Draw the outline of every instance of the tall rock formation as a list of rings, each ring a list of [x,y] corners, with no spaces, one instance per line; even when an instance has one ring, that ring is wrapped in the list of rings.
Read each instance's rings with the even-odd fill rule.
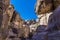
[[[19,13],[14,10],[14,6],[10,4],[10,0],[0,0],[0,40],[6,40],[7,39],[9,34],[11,34],[9,32],[10,28],[17,28],[15,29],[20,28],[22,28],[22,24],[23,22],[22,17],[21,19],[19,14],[17,14]],[[23,28],[23,30],[24,30],[24,29]]]
[[[12,17],[14,10],[13,6],[11,5],[10,4],[3,15],[3,21],[2,19],[3,23],[2,21],[2,27],[6,27],[8,26]],[[6,25],[7,26],[5,26],[5,25]]]
[[[38,18],[36,19],[38,26],[40,25],[41,26],[42,25],[44,27],[43,25],[47,26],[48,22],[49,15],[52,14],[52,8],[53,10],[52,6],[52,2],[51,4],[52,0],[47,1],[49,0],[36,0],[35,9],[36,14]]]
[[[50,1],[46,0],[36,0],[35,9],[36,15],[37,13],[38,19],[36,20],[38,20],[40,25],[47,25],[48,23],[48,19],[49,17],[53,12],[60,4],[60,1],[58,0],[48,0]]]
[[[47,13],[52,11],[57,8],[60,4],[60,0],[48,0],[50,1],[46,0],[36,0],[35,9],[35,13],[36,11],[37,15],[44,13]]]
[[[60,36],[60,27],[59,26],[60,24],[59,24],[59,20],[58,19],[60,19],[59,16],[60,11],[59,8],[60,8],[60,0],[37,0],[37,2],[35,7],[35,11],[38,17],[38,23],[40,26],[38,26],[38,28],[37,28],[37,32],[34,34],[34,36],[33,36],[33,40],[59,40],[60,38],[59,36]],[[41,26],[41,24],[44,25],[46,24],[47,25],[47,27],[45,27],[46,29],[43,30],[44,26]],[[47,20],[47,23],[46,23],[46,20]],[[47,19],[47,17],[49,18]],[[48,21],[48,19],[50,20]],[[58,8],[56,9],[56,8]],[[46,18],[44,19],[44,18]],[[41,20],[39,21],[39,20]],[[49,5],[49,6],[48,5]],[[59,7],[58,7],[59,6]],[[40,24],[39,23],[40,23]],[[43,31],[42,30],[43,30]],[[59,35],[59,36],[58,36]]]
[[[35,11],[37,14],[38,15],[46,13],[52,11],[51,9],[52,7],[52,2],[51,4],[52,0],[47,1],[49,0],[36,0],[35,9]]]
[[[0,14],[0,36],[1,34],[0,38],[2,38],[0,40],[5,40],[6,36],[7,38],[8,32],[8,26],[10,22],[11,18],[13,14],[14,9],[12,5],[10,5],[10,0],[0,0],[0,5],[1,3],[0,7],[0,11],[1,9]]]
[[[17,13],[19,12],[14,11],[11,19],[10,24],[14,23],[15,24],[19,26],[17,27],[20,27],[20,23],[21,25],[23,20],[21,19],[19,14]]]
[[[9,0],[5,1],[7,0],[1,0],[0,2],[1,6],[0,4],[1,13],[0,14],[2,17],[2,19],[0,19],[1,21],[3,26],[3,24],[2,20],[3,22],[5,17],[6,19],[8,16],[7,10],[10,9],[7,7],[10,7],[6,5],[10,5],[9,2]],[[7,19],[4,20],[8,20],[9,19]],[[1,14],[2,14],[3,15],[1,15]],[[6,21],[5,22],[6,24]]]

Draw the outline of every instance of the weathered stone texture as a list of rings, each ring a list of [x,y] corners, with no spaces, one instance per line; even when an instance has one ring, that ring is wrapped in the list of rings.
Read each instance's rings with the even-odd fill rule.
[[[42,0],[37,0],[36,4],[35,5],[35,13],[36,11],[37,15],[42,14],[49,12],[51,12],[55,9],[60,5],[60,0],[48,0],[50,1],[46,0],[44,0],[40,1]]]

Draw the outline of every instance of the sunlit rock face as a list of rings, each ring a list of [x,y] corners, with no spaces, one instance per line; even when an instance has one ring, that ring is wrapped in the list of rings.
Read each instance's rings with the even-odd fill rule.
[[[18,29],[18,35],[17,33],[18,37],[22,37],[22,36],[26,38],[26,36],[27,38],[29,34],[29,30],[30,30],[28,26],[24,24],[24,20],[22,19],[18,13],[19,12],[14,11],[11,21],[11,23],[9,23],[14,25],[11,26],[10,24],[11,27]],[[24,25],[25,25],[25,26],[24,27]]]
[[[38,10],[39,8],[40,3],[41,5],[40,0],[36,0],[35,6],[35,10],[36,14]]]
[[[38,23],[38,25],[47,25],[48,23],[48,19],[49,17],[52,13],[53,8],[51,7],[53,7],[52,4],[52,0],[47,1],[49,0],[36,0],[35,9],[36,14],[38,18],[36,20]]]
[[[19,28],[22,28],[24,20],[20,18],[19,21]]]
[[[46,13],[52,11],[51,8],[52,10],[52,3],[51,2],[53,1],[49,0],[50,1],[44,0],[37,0],[35,7],[35,11],[37,14],[38,15]]]
[[[30,29],[26,24],[24,27],[23,25],[23,34],[24,38],[25,38],[29,37]]]
[[[19,36],[19,37],[23,34],[21,34],[22,32],[21,31],[23,30],[20,30],[20,23],[23,20],[20,18],[20,15],[18,14],[19,13],[14,10],[11,20],[10,20],[10,25],[9,25],[11,29],[9,30],[10,32],[9,32],[9,36],[13,36],[16,37],[16,36]],[[13,32],[15,30],[15,32]],[[21,26],[22,27],[22,26]],[[13,28],[13,29],[12,28]],[[11,31],[10,30],[11,30]],[[21,32],[21,33],[20,32]],[[12,39],[12,38],[11,38]]]
[[[36,31],[38,24],[35,19],[31,19],[33,20],[29,20],[25,21],[25,25],[26,25],[30,28],[30,32],[34,33]]]
[[[49,13],[38,15],[38,24],[41,25],[47,25],[48,23],[49,16],[54,12],[51,12]],[[36,18],[36,20],[37,20],[37,19]]]
[[[36,0],[35,9],[35,13],[36,11],[37,15],[47,13],[48,11],[48,13],[52,11],[57,8],[60,4],[60,0],[48,0],[50,1],[46,0]]]
[[[9,17],[9,23],[7,24],[10,24],[11,19],[13,15],[14,9],[13,5],[10,4],[7,9],[6,11]]]
[[[7,36],[9,36],[22,37],[22,36],[26,38],[27,37],[28,37],[30,31],[30,27],[29,29],[28,25],[23,26],[24,24],[22,23],[26,22],[20,17],[19,13],[15,10],[14,11],[14,6],[10,4],[10,0],[0,0],[0,40],[9,40],[5,38],[10,38]],[[17,37],[16,40],[18,40]],[[18,36],[16,36],[16,35],[17,35]],[[15,40],[15,39],[14,38],[14,40]]]
[[[56,9],[60,4],[60,0],[48,0],[50,1],[46,0],[36,0],[35,9],[35,11],[38,17],[38,19],[37,19],[40,25],[47,25],[48,24],[48,20],[49,16],[53,13],[54,9]]]

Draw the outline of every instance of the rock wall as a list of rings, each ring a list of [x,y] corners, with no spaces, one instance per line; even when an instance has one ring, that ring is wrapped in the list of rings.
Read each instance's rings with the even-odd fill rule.
[[[35,9],[35,13],[36,11],[37,15],[47,13],[48,11],[48,13],[52,11],[57,8],[60,4],[60,0],[48,0],[50,1],[46,0],[36,0]]]
[[[37,18],[39,26],[40,25],[46,25],[47,27],[49,17],[53,12],[60,4],[60,1],[58,0],[48,0],[50,1],[46,0],[36,0],[35,7],[35,9],[34,9],[38,18]]]
[[[23,28],[24,31],[24,29],[23,27],[22,24],[24,22],[24,20],[22,20],[22,18],[20,17],[19,13],[16,10],[14,10],[14,6],[10,4],[10,0],[0,0],[0,40],[7,40],[8,37],[10,33],[11,34],[10,30],[12,30],[12,28],[19,29],[19,28]],[[26,29],[25,29],[26,30]],[[24,32],[25,32],[25,31]],[[13,32],[12,32],[13,33]],[[26,34],[26,33],[25,33]]]

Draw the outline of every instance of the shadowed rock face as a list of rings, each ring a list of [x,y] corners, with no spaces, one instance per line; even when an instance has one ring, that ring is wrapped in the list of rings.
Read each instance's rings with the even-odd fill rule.
[[[50,17],[49,16],[48,27],[47,28],[49,30],[50,29],[52,32],[54,28],[54,30],[60,30],[60,21],[59,21],[60,20],[60,6],[55,10],[52,15],[50,15]],[[52,29],[52,30],[51,29]]]
[[[48,32],[48,40],[59,40],[60,38],[60,6],[55,10],[54,11],[52,15],[50,15],[48,23],[48,27],[46,29]]]
[[[15,20],[19,21],[19,14],[15,11],[14,10],[12,17],[11,22],[13,21],[17,21]]]
[[[2,30],[1,29],[3,17],[3,11],[5,10],[5,6],[4,8],[5,4],[3,4],[2,0],[0,2],[0,39],[2,40]]]
[[[2,17],[3,13],[3,7],[2,9],[3,5],[2,4],[4,3],[0,2],[0,27],[2,23],[2,21],[3,15]]]
[[[60,0],[53,0],[54,2],[54,8],[57,8],[60,4]]]
[[[2,25],[2,29],[3,27],[6,28],[8,26],[12,17],[14,10],[12,6],[13,5],[9,5],[6,10],[6,11],[2,13],[4,13],[3,16]]]
[[[5,25],[7,20],[9,21],[10,18],[8,14],[11,14],[12,15],[11,12],[10,13],[7,12],[9,8],[10,5],[9,5],[9,0],[2,0],[0,1],[0,15],[1,17],[0,17],[1,18],[0,21],[2,21],[0,22],[2,25]],[[7,3],[9,6],[7,6]],[[10,12],[11,10],[9,10]],[[5,4],[6,3],[6,4]],[[12,11],[13,12],[13,11]],[[5,18],[6,18],[6,19]],[[5,20],[4,19],[5,19]],[[2,23],[1,23],[2,22]]]
[[[3,15],[6,9],[6,5],[1,1],[0,2],[0,28],[2,23],[3,17]]]

